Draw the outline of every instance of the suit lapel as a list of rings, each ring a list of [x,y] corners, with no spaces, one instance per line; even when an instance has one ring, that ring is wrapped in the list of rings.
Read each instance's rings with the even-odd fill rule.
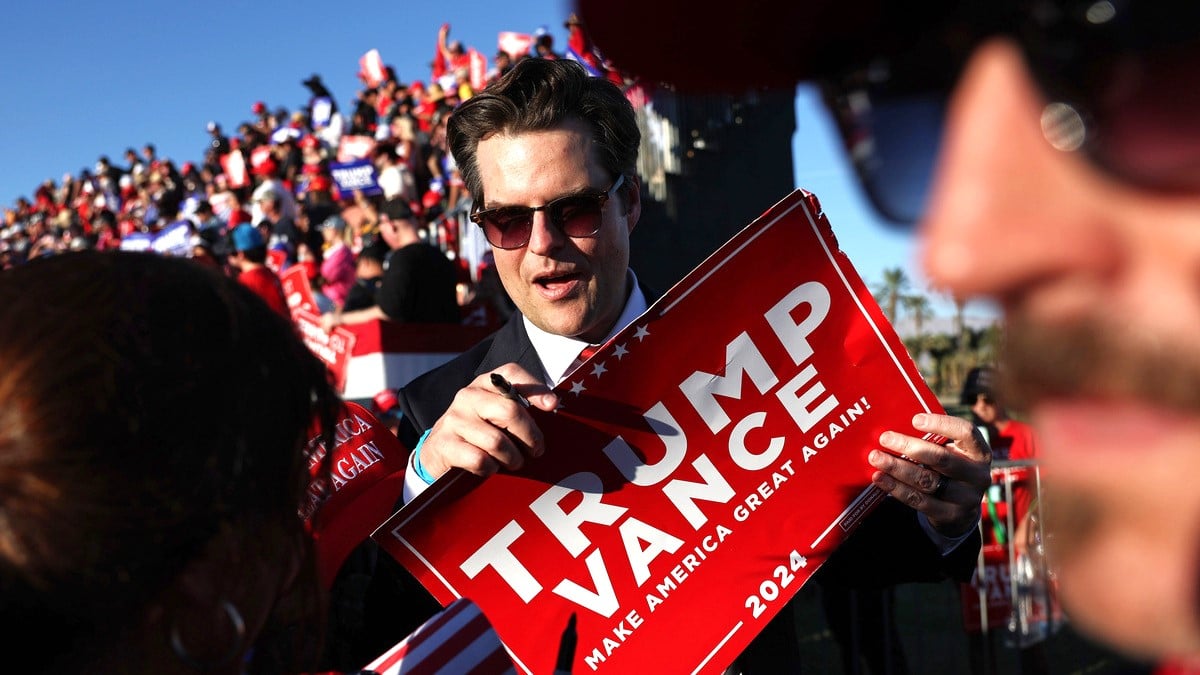
[[[488,372],[506,363],[515,362],[531,373],[545,379],[544,368],[527,334],[522,315],[518,312],[512,315],[507,323],[497,333],[488,351],[478,365],[475,376]]]

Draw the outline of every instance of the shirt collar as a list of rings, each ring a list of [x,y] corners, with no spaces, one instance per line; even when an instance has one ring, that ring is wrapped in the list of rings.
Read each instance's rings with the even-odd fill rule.
[[[562,380],[581,352],[589,343],[572,338],[549,333],[535,326],[528,318],[523,316],[525,327],[531,342],[541,362],[549,386],[553,386]],[[627,270],[627,282],[632,288],[623,310],[613,328],[603,341],[606,342],[646,311],[647,303],[633,270]]]

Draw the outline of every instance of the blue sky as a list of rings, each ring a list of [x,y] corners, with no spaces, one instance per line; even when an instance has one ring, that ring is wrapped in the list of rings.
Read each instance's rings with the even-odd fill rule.
[[[318,72],[345,110],[362,84],[356,78],[359,57],[370,48],[379,49],[385,62],[395,67],[402,81],[427,80],[439,25],[449,22],[452,36],[490,56],[495,53],[498,31],[532,32],[546,26],[560,51],[565,45],[570,0],[486,0],[367,3],[211,1],[79,3],[47,0],[13,3],[5,9],[5,30],[0,42],[0,91],[5,92],[3,131],[0,135],[0,201],[8,205],[44,181],[92,167],[101,154],[121,165],[123,149],[153,142],[161,155],[180,163],[199,160],[207,143],[206,122],[215,119],[228,133],[251,116],[251,105],[260,99],[270,107],[299,108],[309,96],[301,81]],[[819,196],[843,247],[868,283],[880,279],[884,268],[900,266],[922,287],[912,236],[894,231],[877,220],[864,203],[829,122],[814,97],[803,86],[797,95],[796,183]]]

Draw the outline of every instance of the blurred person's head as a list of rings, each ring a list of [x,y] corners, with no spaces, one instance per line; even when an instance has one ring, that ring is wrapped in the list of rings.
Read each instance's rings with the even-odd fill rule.
[[[384,271],[384,262],[390,249],[385,243],[376,241],[363,247],[356,258],[356,276],[361,279],[374,279],[380,277]]]
[[[298,513],[310,483],[305,447],[313,417],[331,423],[338,404],[323,369],[287,323],[247,290],[220,274],[183,259],[146,254],[84,252],[37,260],[0,274],[0,323],[28,328],[0,333],[0,489],[0,623],[9,644],[29,646],[52,636],[55,649],[16,649],[6,657],[14,672],[188,673],[193,672],[296,672],[312,666],[323,615],[309,536]]]
[[[480,225],[494,249],[497,268],[508,294],[531,322],[549,332],[597,343],[608,334],[626,302],[630,235],[640,216],[640,197],[635,165],[640,137],[632,107],[619,89],[602,78],[591,78],[579,63],[565,60],[532,59],[519,63],[509,74],[462,104],[449,118],[448,143],[474,203],[472,219]]]
[[[409,204],[401,197],[394,197],[384,201],[382,205],[378,210],[379,222],[379,235],[391,249],[397,249],[409,244],[419,241],[420,222]]]
[[[345,243],[348,225],[340,215],[334,214],[325,218],[319,225],[320,232],[326,245],[331,246],[337,243]]]
[[[960,404],[969,407],[976,422],[981,424],[990,425],[1005,421],[1008,417],[1007,412],[1001,401],[999,389],[999,373],[993,366],[979,366],[970,370],[966,376],[960,396]]]
[[[265,263],[267,256],[267,239],[258,227],[249,223],[243,223],[230,230],[229,237],[232,249],[229,258],[231,264],[243,270],[251,266],[258,266]]]
[[[865,191],[890,220],[920,220],[924,268],[935,287],[961,299],[988,297],[1006,314],[1004,393],[1009,402],[1027,412],[1039,436],[1046,491],[1044,512],[1051,533],[1047,543],[1065,610],[1075,626],[1128,652],[1146,656],[1200,656],[1200,493],[1190,479],[1200,472],[1200,282],[1200,97],[1194,84],[1200,57],[1200,5],[1134,2],[936,3],[921,5],[822,1],[738,7],[710,20],[724,28],[744,25],[762,45],[788,39],[789,49],[732,55],[710,68],[671,72],[667,54],[686,53],[689,36],[637,30],[610,1],[583,0],[580,14],[605,54],[633,72],[686,89],[717,83],[794,85],[796,79],[817,80],[853,153]],[[668,17],[686,9],[679,2],[636,7]],[[690,35],[704,35],[710,26],[693,26]],[[643,16],[640,25],[656,26],[655,16]]]

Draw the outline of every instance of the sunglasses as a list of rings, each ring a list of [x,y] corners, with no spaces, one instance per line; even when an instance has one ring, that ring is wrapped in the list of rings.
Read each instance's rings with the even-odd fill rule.
[[[1035,0],[1031,2],[967,3],[928,29],[917,42],[817,81],[825,103],[830,110],[864,191],[876,211],[893,224],[910,225],[922,216],[938,154],[947,101],[972,50],[987,38],[1006,37],[1021,47],[1027,67],[1046,102],[1040,120],[1045,140],[1060,151],[1080,153],[1095,166],[1121,180],[1150,188],[1170,191],[1200,189],[1200,42],[1200,3],[1162,4],[1123,0],[1086,2]]]
[[[472,212],[469,219],[481,227],[489,243],[494,247],[507,250],[519,249],[527,245],[531,237],[535,212],[544,211],[549,223],[568,236],[574,238],[593,237],[602,226],[603,207],[624,182],[624,176],[620,175],[608,189],[602,192],[588,192],[563,196],[538,207],[518,206],[505,206]]]

